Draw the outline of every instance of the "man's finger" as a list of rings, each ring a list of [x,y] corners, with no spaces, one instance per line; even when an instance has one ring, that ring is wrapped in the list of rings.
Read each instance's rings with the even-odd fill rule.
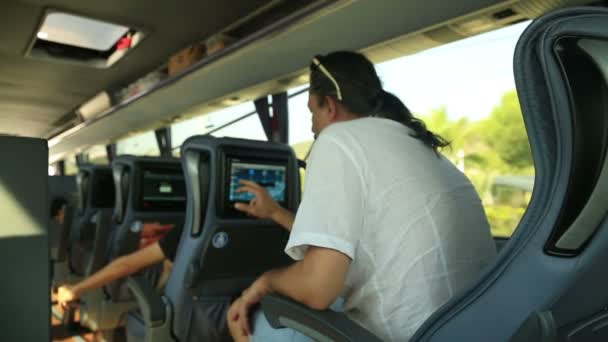
[[[259,196],[261,192],[261,189],[256,188],[249,186],[242,186],[234,190],[238,193],[240,193],[247,192],[256,195],[254,196]]]
[[[241,331],[243,331],[244,336],[248,336],[249,334],[248,311],[246,306],[245,305],[241,305],[239,312],[239,320],[241,328]]]
[[[245,203],[235,203],[234,207],[238,210],[246,213],[251,214],[252,208],[251,206]]]
[[[241,179],[239,181],[240,184],[258,189],[263,189],[263,187],[257,183],[252,181]]]

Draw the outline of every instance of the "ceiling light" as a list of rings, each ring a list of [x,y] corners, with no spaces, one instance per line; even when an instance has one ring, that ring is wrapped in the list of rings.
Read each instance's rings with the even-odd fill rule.
[[[128,32],[130,28],[98,20],[60,12],[50,12],[45,18],[37,34],[38,38],[61,44],[101,51],[106,51],[112,48],[117,42],[122,37]]]

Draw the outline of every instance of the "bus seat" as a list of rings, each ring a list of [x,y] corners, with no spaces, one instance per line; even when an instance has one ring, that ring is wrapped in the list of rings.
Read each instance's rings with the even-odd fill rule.
[[[66,202],[64,209],[64,219],[63,223],[56,222],[52,220],[49,227],[50,253],[52,265],[52,278],[51,287],[55,289],[66,282],[68,278],[69,270],[66,257],[69,234],[73,216],[73,210],[74,198],[76,194],[76,181],[74,176],[49,176],[49,205],[55,198],[63,198]]]
[[[185,212],[185,187],[181,165],[178,159],[148,157],[120,156],[112,162],[112,172],[115,191],[114,210],[100,211],[97,216],[107,223],[103,226],[112,227],[95,236],[94,259],[90,264],[91,274],[118,257],[129,254],[158,240],[171,229],[183,225]],[[128,311],[136,308],[136,303],[122,279],[111,283],[99,290],[89,293],[82,308],[85,325],[95,330],[111,330],[123,325]],[[154,288],[163,269],[162,262],[144,269],[140,272]],[[149,228],[151,223],[157,226]]]
[[[456,295],[429,318],[418,330],[410,341],[608,341],[607,309],[608,303],[608,274],[605,270],[605,261],[608,257],[608,231],[607,226],[608,190],[608,9],[586,7],[557,11],[535,20],[520,38],[516,50],[514,65],[517,89],[533,153],[536,171],[536,181],[531,202],[516,231],[499,255],[496,263],[468,290]],[[317,337],[326,337],[332,341],[360,341],[359,336],[348,332],[357,331],[353,321],[332,322],[322,317],[320,312],[300,307],[294,310],[292,301],[274,295],[262,300],[262,309],[274,327],[288,326]]]
[[[70,232],[70,240],[68,248],[70,270],[75,279],[85,276],[92,256],[92,249],[94,241],[97,216],[97,212],[102,209],[112,209],[114,205],[114,189],[111,170],[108,166],[87,165],[82,165],[76,178],[77,190],[77,197],[76,214],[74,218]]]
[[[267,270],[289,264],[290,260],[283,252],[288,236],[287,232],[272,221],[255,219],[234,211],[234,205],[237,172],[246,168],[274,170],[273,177],[268,183],[275,187],[277,197],[287,209],[295,211],[299,203],[300,190],[298,167],[294,153],[289,146],[274,143],[227,138],[220,139],[207,136],[189,138],[182,147],[182,163],[186,177],[187,191],[186,219],[176,259],[163,297],[156,296],[141,278],[133,277],[128,282],[136,297],[141,311],[139,315],[130,315],[127,327],[128,341],[165,341],[173,336],[181,341],[218,341],[231,340],[227,332],[225,318],[228,306],[258,275]]]
[[[76,191],[76,181],[74,176],[49,176],[48,183],[49,181],[49,205],[56,199],[61,198],[67,202],[69,196]],[[49,232],[49,240],[51,251],[51,260],[57,261],[58,257],[60,241],[63,234],[64,226],[52,220]]]
[[[184,178],[180,159],[171,158],[122,156],[114,160],[112,166],[116,189],[116,205],[114,215],[114,221],[116,225],[109,251],[109,257],[110,261],[133,252],[157,241],[172,229],[180,229],[184,223],[186,199]],[[111,300],[115,302],[128,301],[134,301],[124,281],[115,281],[104,288]],[[147,268],[142,274],[149,282],[156,285],[162,270],[162,263]]]

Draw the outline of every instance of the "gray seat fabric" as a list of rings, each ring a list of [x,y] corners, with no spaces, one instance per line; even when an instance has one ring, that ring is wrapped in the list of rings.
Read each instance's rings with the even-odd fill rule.
[[[143,342],[145,338],[145,322],[139,310],[134,310],[129,313],[127,320],[127,334],[129,342]]]

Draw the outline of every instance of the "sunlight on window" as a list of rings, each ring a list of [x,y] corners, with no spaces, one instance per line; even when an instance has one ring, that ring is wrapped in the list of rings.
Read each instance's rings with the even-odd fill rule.
[[[252,102],[246,102],[241,104],[203,115],[199,116],[180,122],[176,123],[171,126],[172,136],[172,146],[176,155],[183,142],[188,138],[197,135],[203,135],[213,130],[217,129],[242,116],[255,111],[255,108]],[[232,129],[231,133],[243,138],[249,134],[247,127],[240,126]]]
[[[152,130],[144,133],[129,137],[118,141],[116,145],[117,149],[117,155],[122,155],[127,154],[139,156],[159,156],[160,154],[155,134]]]
[[[104,145],[96,145],[82,152],[87,155],[87,159],[89,163],[100,165],[106,165],[110,163],[108,158],[106,149]]]
[[[211,134],[216,137],[229,137],[247,139],[265,141],[267,141],[267,138],[258,115],[253,115],[215,132]]]

